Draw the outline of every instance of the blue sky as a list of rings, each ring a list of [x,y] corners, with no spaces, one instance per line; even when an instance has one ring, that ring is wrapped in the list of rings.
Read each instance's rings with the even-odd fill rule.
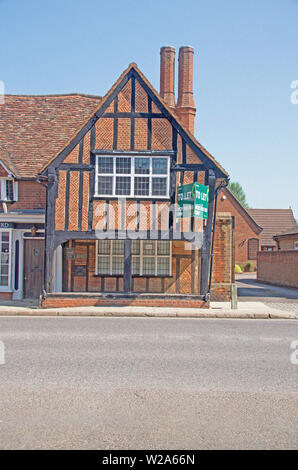
[[[197,109],[196,137],[229,172],[232,181],[239,181],[245,190],[250,207],[283,208],[292,207],[298,219],[298,104],[291,104],[291,83],[298,78],[298,0],[151,0],[102,1],[98,0],[0,0],[0,80],[4,81],[6,94],[42,94],[80,92],[104,95],[130,62],[136,62],[155,88],[159,90],[159,51],[161,46],[172,45],[178,49],[182,45],[192,45],[195,50],[194,92]]]

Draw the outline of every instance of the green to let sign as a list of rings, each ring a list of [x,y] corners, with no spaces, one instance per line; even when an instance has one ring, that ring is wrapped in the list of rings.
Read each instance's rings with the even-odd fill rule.
[[[178,197],[177,218],[194,217],[202,218],[203,219],[207,219],[208,213],[208,199],[209,187],[196,182],[191,184],[183,185],[178,187]]]

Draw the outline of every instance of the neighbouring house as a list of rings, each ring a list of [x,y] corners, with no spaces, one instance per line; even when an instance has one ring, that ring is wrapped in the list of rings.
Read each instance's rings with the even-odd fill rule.
[[[6,95],[4,104],[0,105],[0,182],[1,188],[0,209],[0,240],[1,248],[0,271],[0,298],[9,298],[20,299],[24,297],[34,298],[39,297],[43,284],[44,240],[44,224],[45,220],[46,192],[45,188],[36,181],[36,175],[42,167],[71,137],[77,128],[84,122],[100,101],[100,97],[94,97],[74,94],[70,95],[24,96]]]
[[[284,231],[279,234],[277,234],[273,237],[277,244],[278,250],[287,250],[285,251],[294,250],[298,250],[298,225],[297,225],[291,229],[289,229]]]
[[[193,95],[193,49],[187,46],[179,49],[178,99],[176,104],[174,87],[175,65],[175,50],[171,47],[161,48],[160,94],[156,91],[135,64],[131,63],[104,97],[80,95],[42,96],[6,96],[5,104],[0,106],[0,125],[1,201],[3,209],[0,214],[1,258],[1,275],[0,296],[9,298],[38,297],[42,291],[42,306],[107,305],[146,305],[208,307],[211,286],[210,268],[213,263],[213,297],[223,299],[230,298],[233,267],[233,241],[232,218],[229,213],[218,211],[214,227],[215,200],[221,188],[227,184],[228,174],[214,158],[194,137],[195,110]],[[208,219],[178,218],[176,210],[178,186],[198,182],[209,186]]]
[[[247,211],[257,224],[262,227],[261,238],[261,251],[273,251],[277,250],[277,243],[273,236],[284,231],[290,229],[297,227],[297,225],[291,208],[288,209],[248,209]]]
[[[227,213],[231,214],[233,221],[233,226],[234,252],[235,264],[245,267],[249,261],[255,269],[256,265],[257,253],[260,250],[262,229],[250,214],[242,205],[228,188],[223,188],[218,196],[217,210],[222,213]]]

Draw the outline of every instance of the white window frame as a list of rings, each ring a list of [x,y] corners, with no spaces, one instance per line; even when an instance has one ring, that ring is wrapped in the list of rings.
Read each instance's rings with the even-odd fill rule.
[[[107,199],[112,197],[115,198],[124,198],[147,199],[169,199],[170,177],[170,157],[162,155],[125,155],[127,154],[122,155],[98,154],[96,157],[95,188],[95,197],[99,197]],[[149,179],[149,195],[134,195],[134,177],[145,177]],[[130,177],[131,185],[131,192],[127,195],[116,195],[116,176],[125,177]],[[102,194],[98,193],[98,176],[103,176],[112,177],[112,194]],[[166,178],[166,195],[152,195],[152,177],[161,178]],[[100,157],[113,158],[113,165],[114,173],[99,173],[98,168],[98,161]],[[154,158],[158,158],[167,159],[167,174],[153,174],[152,169],[152,162]],[[131,158],[131,173],[116,173],[116,158]],[[135,158],[148,158],[150,162],[149,170],[149,174],[143,174],[135,173]]]
[[[0,229],[0,233],[8,233],[9,235],[9,242],[8,261],[9,259],[8,266],[8,284],[6,285],[0,285],[0,292],[6,292],[11,291],[11,279],[12,259],[12,229]],[[0,243],[0,250],[1,250],[1,248],[2,240]],[[2,253],[1,251],[0,251],[0,257]],[[0,266],[1,264],[1,258],[0,260]]]
[[[172,275],[172,245],[171,241],[167,240],[140,240],[140,254],[138,255],[132,255],[132,258],[140,258],[140,273],[138,274],[133,274],[133,276],[164,277],[171,277]],[[169,258],[170,262],[170,270],[169,274],[157,274],[157,259],[160,258]],[[146,257],[155,259],[155,273],[153,274],[144,274],[143,271],[143,259]],[[168,255],[158,255],[157,251],[157,245],[159,241],[169,241],[170,251]],[[151,242],[155,244],[155,254],[153,255],[144,255],[143,250],[143,246],[144,242]]]
[[[11,178],[5,178],[1,177],[0,180],[0,200],[6,202],[16,202],[18,198],[18,186],[16,181]],[[12,181],[13,183],[13,198],[12,200],[7,198],[6,193],[6,182],[8,181]]]
[[[140,240],[140,254],[136,255],[131,255],[132,258],[140,258],[140,274],[131,274],[135,277],[140,277],[144,276],[149,277],[172,277],[172,244],[170,240]],[[118,256],[120,257],[125,255],[113,254],[112,241],[114,240],[110,240],[110,254],[98,254],[98,240],[96,240],[96,259],[95,274],[101,276],[112,276],[116,277],[118,276],[122,276],[125,274],[113,274],[112,269],[112,260],[113,256]],[[157,258],[169,258],[170,262],[170,269],[169,274],[157,274]],[[143,257],[148,257],[155,258],[155,274],[143,274]],[[103,274],[99,272],[98,265],[98,260],[100,256],[104,256],[109,257],[109,268],[110,266],[109,274]],[[170,248],[168,255],[157,255],[157,245],[159,241],[168,241]],[[151,242],[155,244],[155,255],[143,255],[143,242]]]

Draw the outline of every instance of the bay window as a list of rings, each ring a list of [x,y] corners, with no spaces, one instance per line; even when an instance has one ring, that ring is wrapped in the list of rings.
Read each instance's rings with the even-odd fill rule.
[[[126,157],[118,156],[104,156],[98,155],[96,162],[96,173],[95,196],[99,196],[140,197],[144,198],[148,197],[169,198],[169,182],[170,160],[168,157],[156,157],[130,156]]]
[[[171,276],[171,245],[170,241],[164,240],[132,240],[132,275],[162,276]],[[124,275],[124,240],[97,240],[97,251],[96,274],[101,275]]]

